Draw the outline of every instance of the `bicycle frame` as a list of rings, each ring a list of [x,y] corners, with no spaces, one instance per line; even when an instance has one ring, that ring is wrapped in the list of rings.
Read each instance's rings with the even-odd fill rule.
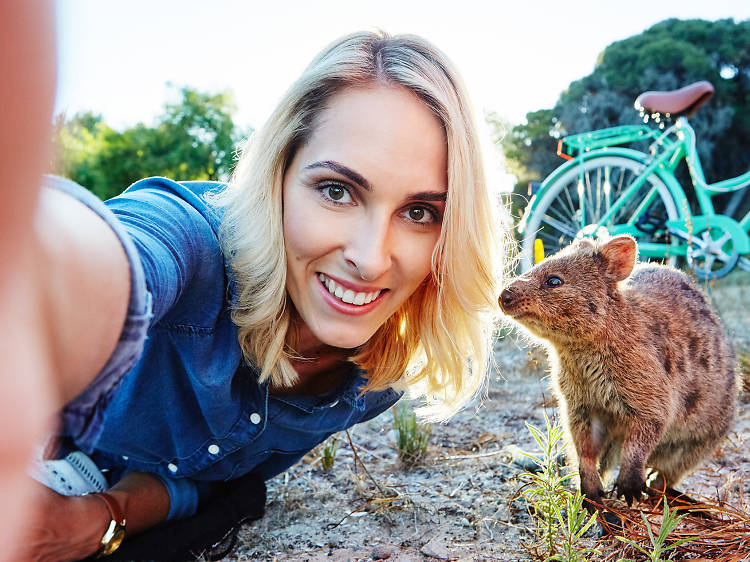
[[[739,176],[710,184],[706,182],[701,163],[697,153],[695,133],[685,117],[678,119],[676,126],[678,127],[677,132],[681,139],[680,148],[685,158],[694,187],[699,205],[704,215],[714,215],[715,213],[711,199],[712,195],[731,192],[750,186],[750,170]],[[750,211],[738,222],[745,232],[750,231]]]

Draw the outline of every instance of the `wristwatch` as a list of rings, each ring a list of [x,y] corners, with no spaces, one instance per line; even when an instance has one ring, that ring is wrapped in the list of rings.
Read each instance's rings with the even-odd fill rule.
[[[116,500],[109,494],[104,492],[89,494],[102,500],[106,505],[111,516],[111,520],[106,531],[103,536],[100,543],[100,547],[95,556],[98,558],[111,554],[119,547],[125,535],[126,520],[122,511]]]

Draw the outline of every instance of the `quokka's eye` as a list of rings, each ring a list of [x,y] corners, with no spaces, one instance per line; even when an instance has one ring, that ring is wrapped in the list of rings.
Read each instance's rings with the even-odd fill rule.
[[[554,288],[559,287],[563,285],[563,281],[559,277],[552,275],[546,279],[544,285],[549,288]]]

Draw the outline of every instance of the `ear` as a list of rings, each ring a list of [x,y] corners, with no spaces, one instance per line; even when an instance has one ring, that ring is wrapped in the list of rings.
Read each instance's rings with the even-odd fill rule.
[[[635,265],[637,257],[637,246],[634,238],[628,235],[620,235],[612,238],[600,248],[599,253],[603,260],[607,275],[616,281],[621,281],[628,277],[632,271]]]

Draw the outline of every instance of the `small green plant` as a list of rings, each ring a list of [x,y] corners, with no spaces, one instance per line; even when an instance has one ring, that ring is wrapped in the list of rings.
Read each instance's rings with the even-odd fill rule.
[[[740,370],[742,381],[742,390],[746,391],[750,391],[750,350],[741,350],[738,354]]]
[[[336,456],[338,445],[336,437],[330,437],[326,442],[323,449],[323,456],[321,460],[323,471],[328,472],[333,468]]]
[[[401,462],[408,466],[412,466],[419,463],[423,458],[426,452],[431,432],[431,424],[417,424],[415,412],[405,402],[401,402],[392,408],[394,419],[394,430],[396,434],[396,441],[398,453]]]
[[[582,547],[580,543],[581,538],[596,521],[596,514],[589,515],[583,504],[583,496],[579,490],[574,493],[567,492],[565,510],[560,509],[560,505],[554,504],[556,517],[560,525],[560,533],[562,553],[554,555],[550,559],[568,562],[586,562],[591,555],[600,553],[596,548]]]
[[[660,527],[658,536],[654,535],[650,523],[642,512],[641,513],[651,544],[651,549],[645,548],[632,540],[618,535],[617,539],[628,544],[642,553],[649,562],[663,562],[667,559],[662,558],[662,555],[671,549],[675,548],[680,545],[697,539],[699,537],[689,537],[678,540],[666,545],[667,538],[687,514],[677,516],[676,510],[670,511],[666,497],[664,497],[664,506],[662,522]],[[633,559],[626,559],[622,562],[633,562]]]
[[[526,425],[541,451],[541,456],[524,453],[538,467],[538,471],[529,471],[524,474],[531,483],[522,494],[538,521],[542,537],[542,545],[546,553],[543,559],[571,562],[586,561],[588,556],[599,552],[598,550],[581,546],[581,539],[584,534],[596,521],[596,514],[589,515],[583,506],[583,498],[580,492],[574,492],[567,488],[566,484],[575,474],[562,474],[560,467],[560,458],[564,450],[562,427],[560,423],[552,424],[545,413],[546,432],[528,423]]]

